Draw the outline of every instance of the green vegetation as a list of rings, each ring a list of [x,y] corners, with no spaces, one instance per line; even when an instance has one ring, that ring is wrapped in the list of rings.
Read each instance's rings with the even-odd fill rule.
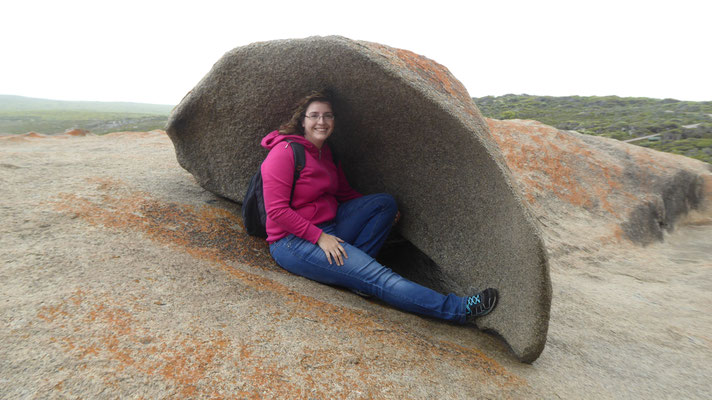
[[[683,155],[693,158],[712,163],[712,138],[689,138],[674,141],[667,143],[663,143],[660,141],[653,141],[641,143],[640,146],[651,148],[657,150]]]
[[[68,101],[63,101],[29,98],[17,96],[0,95],[0,133],[20,134],[32,131],[47,134],[61,133],[68,129],[85,129],[97,134],[119,131],[147,131],[164,128],[169,114],[173,106],[135,103]]]
[[[653,135],[657,136],[632,142],[636,145],[687,156],[712,163],[712,102],[693,102],[668,99],[661,100],[646,98],[594,97],[571,96],[565,97],[510,95],[496,97],[490,96],[473,99],[485,117],[500,119],[533,119],[561,129],[624,140]],[[68,129],[85,129],[97,134],[119,131],[147,131],[164,128],[169,114],[173,106],[135,103],[63,101],[29,98],[18,96],[0,95],[0,133],[22,134],[32,131],[47,134],[61,133]]]
[[[650,135],[658,136],[633,142],[635,144],[659,150],[687,156],[712,163],[712,101],[706,102],[677,101],[673,99],[623,98],[615,96],[597,97],[570,96],[566,97],[510,95],[496,97],[490,96],[473,99],[484,116],[497,119],[532,119],[565,130],[574,130],[581,133],[608,137],[620,140],[627,140]]]
[[[151,114],[156,114],[167,115],[172,111],[173,105],[166,105],[139,103],[119,102],[68,101],[54,100],[32,98],[10,95],[0,95],[0,112],[5,111],[53,110],[67,110],[120,113]]]

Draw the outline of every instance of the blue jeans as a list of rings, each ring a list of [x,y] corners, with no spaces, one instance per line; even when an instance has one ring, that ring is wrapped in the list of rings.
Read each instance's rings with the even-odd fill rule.
[[[374,258],[383,244],[391,229],[398,208],[393,197],[387,194],[373,194],[352,200],[340,205],[335,220],[318,225],[325,232],[338,237],[344,240],[343,246],[348,256],[342,266],[329,263],[323,250],[317,245],[291,234],[270,245],[270,252],[275,261],[287,271],[322,283],[344,287],[377,297],[385,302],[405,311],[459,323],[465,323],[465,298],[453,294],[445,295],[401,277],[390,269],[378,263]]]

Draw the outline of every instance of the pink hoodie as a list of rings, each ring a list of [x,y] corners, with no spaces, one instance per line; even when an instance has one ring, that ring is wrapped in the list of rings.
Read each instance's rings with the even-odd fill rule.
[[[330,149],[326,144],[319,149],[301,135],[282,135],[277,131],[273,131],[263,138],[261,143],[263,147],[270,150],[261,167],[267,218],[266,224],[267,240],[272,243],[292,233],[315,244],[323,231],[315,225],[335,218],[338,204],[362,196],[349,185],[341,168],[334,165]],[[287,139],[305,145],[305,165],[296,184],[290,209],[289,202],[294,170],[294,156]]]

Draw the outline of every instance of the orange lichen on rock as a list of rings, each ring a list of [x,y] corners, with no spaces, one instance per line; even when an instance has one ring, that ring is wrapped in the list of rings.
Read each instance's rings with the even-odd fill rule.
[[[37,317],[48,322],[51,322],[61,316],[68,316],[67,312],[60,306],[42,306],[38,312]]]
[[[61,195],[56,207],[64,211],[72,212],[79,216],[95,223],[114,228],[141,230],[152,239],[164,243],[172,243],[209,258],[242,262],[273,269],[265,241],[245,235],[238,235],[243,229],[241,220],[233,214],[223,209],[207,206],[197,209],[191,206],[157,202],[142,192],[126,192],[117,197],[106,194],[102,197],[103,204],[100,206],[87,199],[71,194]],[[95,184],[103,191],[125,191],[125,187],[119,180],[96,178],[88,181]]]
[[[74,128],[76,129],[69,129],[67,130],[62,134],[70,136],[82,137],[91,134],[91,132],[87,130],[82,129],[78,129]]]
[[[437,88],[445,94],[456,98],[466,104],[472,103],[472,101],[463,85],[451,74],[447,68],[430,59],[407,50],[393,48],[376,43],[364,42],[369,48],[377,52],[387,58],[390,62],[407,69],[415,73],[432,86]]]
[[[572,136],[564,135],[555,128],[530,121],[500,121],[487,118],[486,120],[493,137],[501,148],[510,169],[514,172],[527,199],[532,204],[538,196],[550,193],[573,205],[590,209],[599,208],[617,216],[617,212],[611,203],[609,198],[613,191],[621,189],[619,178],[623,171],[619,166],[602,161],[579,140]],[[580,163],[586,164],[581,168]]]
[[[47,138],[47,135],[42,134],[32,131],[24,134],[0,134],[0,140],[4,140],[12,142],[23,142],[27,139]]]
[[[540,221],[557,227],[558,232],[549,228],[545,234],[550,251],[567,251],[565,240],[560,239],[585,229],[591,245],[620,243],[624,239],[643,245],[662,238],[662,229],[670,231],[678,218],[691,210],[704,207],[704,197],[700,203],[700,189],[709,191],[711,175],[708,168],[698,161],[677,155],[659,152],[609,139],[560,130],[536,121],[485,119],[492,136],[498,145],[520,191]]]
[[[74,215],[90,223],[113,229],[138,231],[153,241],[169,245],[199,259],[208,261],[255,291],[275,293],[285,304],[280,309],[289,311],[281,317],[277,312],[272,318],[288,321],[298,318],[316,323],[315,328],[326,332],[349,332],[357,334],[366,352],[346,359],[341,351],[328,352],[323,346],[330,346],[327,338],[311,352],[306,350],[300,366],[290,365],[290,376],[299,377],[300,385],[291,385],[280,379],[284,361],[262,351],[254,342],[277,340],[266,335],[238,343],[234,337],[217,337],[206,347],[185,338],[158,338],[142,352],[129,351],[122,341],[127,339],[134,342],[157,334],[141,327],[141,321],[135,321],[130,307],[117,307],[106,301],[98,303],[88,312],[84,322],[89,325],[112,326],[100,341],[81,345],[81,354],[109,353],[116,362],[143,372],[158,371],[177,385],[185,396],[204,396],[206,392],[197,391],[197,381],[209,375],[210,365],[234,360],[240,368],[242,378],[248,378],[251,389],[245,389],[239,396],[252,398],[290,396],[296,393],[319,397],[345,397],[353,387],[374,389],[367,397],[374,397],[391,382],[372,370],[371,363],[358,361],[360,356],[377,357],[378,348],[387,348],[389,352],[405,357],[419,373],[426,376],[444,364],[455,367],[470,380],[511,390],[526,384],[524,380],[510,373],[498,363],[481,352],[406,331],[396,323],[385,320],[366,311],[350,309],[295,292],[292,288],[264,276],[260,272],[284,271],[271,260],[264,240],[248,236],[244,231],[240,219],[226,210],[212,206],[199,207],[158,201],[146,193],[132,190],[119,181],[98,178],[90,180],[102,194],[99,198],[86,199],[72,194],[62,194],[52,206],[57,210]],[[72,300],[55,309],[46,309],[41,312],[48,320],[76,302]],[[400,368],[399,360],[384,357],[379,363],[392,363],[393,370]],[[339,363],[348,363],[351,372],[341,375]],[[197,365],[209,365],[202,375],[194,371]],[[258,270],[251,271],[236,267],[236,261]],[[330,383],[336,381],[344,382],[338,391]],[[160,361],[149,360],[160,355]],[[211,354],[207,347],[215,348]]]
[[[155,332],[145,326],[146,321],[138,321],[132,315],[138,312],[136,304],[132,304],[105,294],[94,294],[84,290],[78,289],[72,297],[55,305],[43,307],[38,314],[39,318],[53,325],[57,335],[66,332],[65,336],[51,338],[53,342],[60,344],[63,350],[81,359],[110,360],[118,373],[114,379],[107,377],[107,384],[112,385],[124,374],[140,373],[149,376],[159,375],[174,387],[174,394],[183,397],[192,397],[197,395],[196,388],[199,382],[204,386],[213,387],[219,383],[219,379],[210,375],[219,365],[219,361],[225,356],[230,340],[224,337],[220,331],[177,333],[173,331],[165,332]],[[81,307],[82,303],[88,304],[91,308]],[[74,329],[65,330],[65,324]],[[61,316],[63,320],[57,320],[56,316]],[[54,317],[47,319],[48,313]],[[61,386],[54,389],[62,390]]]

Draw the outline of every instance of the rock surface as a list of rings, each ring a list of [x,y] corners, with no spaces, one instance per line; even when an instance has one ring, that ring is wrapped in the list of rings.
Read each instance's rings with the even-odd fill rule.
[[[486,121],[541,227],[550,258],[554,294],[547,347],[532,365],[517,362],[503,342],[477,330],[400,312],[375,301],[286,273],[273,263],[263,242],[242,233],[236,205],[202,189],[176,162],[171,141],[162,132],[109,134],[102,136],[0,136],[0,221],[0,325],[0,398],[381,398],[385,399],[558,398],[667,398],[708,399],[712,367],[712,240],[712,180],[708,164],[612,141],[569,134],[533,121]],[[703,179],[702,208],[676,220],[675,228],[644,247],[628,239],[620,225],[632,220],[626,211],[669,190],[670,186],[655,187],[615,172],[628,159],[638,160],[638,171],[661,181],[684,170]],[[618,211],[618,195],[633,202]],[[568,154],[584,146],[586,158]],[[575,180],[586,190],[574,197]],[[605,198],[616,214],[605,209]]]
[[[550,228],[543,230],[548,250],[558,255],[573,245],[566,240],[584,225],[590,234],[584,241],[576,240],[575,246],[597,246],[602,242],[620,242],[625,239],[643,246],[662,241],[665,234],[673,231],[677,221],[691,211],[703,208],[712,186],[712,166],[686,157],[653,151],[634,145],[628,145],[616,140],[559,130],[536,121],[504,120],[485,119],[493,136],[499,145],[528,204],[534,211],[540,223]],[[560,224],[562,219],[566,224],[551,229],[553,224]]]
[[[465,88],[442,65],[410,52],[368,42],[359,42],[340,37],[313,38],[257,43],[227,52],[173,111],[166,131],[174,143],[179,163],[195,176],[200,185],[216,194],[240,202],[250,178],[266,155],[259,146],[260,138],[288,119],[297,101],[314,89],[329,88],[337,97],[338,120],[332,143],[343,162],[352,185],[363,193],[389,192],[395,196],[404,215],[398,231],[438,266],[420,275],[428,286],[465,296],[471,288],[497,287],[501,298],[495,312],[478,320],[478,327],[499,332],[522,361],[533,362],[545,346],[549,316],[551,290],[546,251],[531,215],[514,186],[501,154]]]

